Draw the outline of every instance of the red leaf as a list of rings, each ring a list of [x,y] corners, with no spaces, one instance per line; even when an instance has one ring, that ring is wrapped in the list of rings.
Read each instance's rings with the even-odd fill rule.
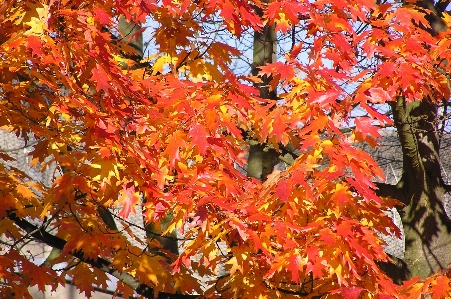
[[[97,7],[96,6],[93,10],[95,15],[95,18],[99,21],[100,25],[106,25],[110,23],[111,21],[111,17],[104,9]]]
[[[312,97],[311,104],[316,103],[320,105],[320,106],[324,106],[329,105],[335,102],[340,94],[340,92],[338,91],[330,90],[332,91],[320,92],[316,92]]]
[[[250,104],[248,100],[240,95],[239,95],[232,93],[231,95],[230,93],[228,97],[234,105],[238,108],[244,108],[248,110],[253,110],[253,108]]]
[[[279,182],[276,188],[276,196],[284,201],[287,201],[292,192],[293,188],[292,189],[292,184],[291,180],[283,180]]]
[[[392,125],[393,123],[393,121],[387,116],[376,109],[368,105],[364,102],[361,102],[360,104],[361,108],[366,110],[368,113],[368,115],[378,121],[381,125],[385,124],[388,125]]]
[[[39,37],[32,35],[27,38],[28,44],[28,49],[29,47],[32,51],[33,55],[37,55],[40,56],[43,54],[41,50],[42,45],[41,44],[41,40]]]
[[[371,102],[377,104],[383,104],[386,102],[391,100],[392,99],[388,93],[383,89],[381,88],[376,87],[368,90],[365,94],[369,93],[370,97],[369,97]]]
[[[137,192],[136,191],[135,187],[134,182],[129,182],[123,186],[122,196],[120,200],[118,201],[117,205],[122,206],[122,208],[118,215],[119,216],[123,218],[127,218],[129,216],[130,212],[136,213],[135,205],[140,203],[139,202],[139,193]]]
[[[280,62],[277,62],[269,64],[259,67],[260,69],[259,75],[265,75],[269,76],[271,75],[275,76],[276,75],[280,75],[280,79],[283,80],[291,80],[295,75],[295,71],[293,66],[292,65]]]
[[[400,7],[395,11],[395,15],[396,21],[395,23],[401,26],[407,27],[413,23],[420,25],[420,24],[428,28],[430,28],[430,22],[428,22],[425,18],[425,13],[420,11],[417,9],[409,7]]]
[[[366,140],[366,136],[370,136],[374,138],[379,138],[381,135],[379,133],[380,128],[372,123],[374,121],[370,118],[366,117],[356,117],[355,120],[356,127],[356,131],[361,133]]]
[[[249,238],[249,234],[246,232],[247,228],[246,227],[241,221],[236,218],[232,218],[229,222],[229,225],[237,230],[242,240],[245,241]]]
[[[161,220],[166,214],[167,209],[168,211],[169,206],[166,202],[162,201],[159,201],[155,206],[155,211],[153,215],[155,221],[156,220]]]
[[[340,289],[339,291],[343,296],[345,298],[350,299],[354,299],[358,298],[358,297],[363,290],[362,288],[353,286],[349,286],[351,287],[345,287]]]
[[[322,263],[322,257],[318,254],[319,250],[318,247],[314,246],[310,246],[306,248],[306,252],[308,257],[308,262],[306,268],[306,273],[310,273],[311,272],[314,277],[317,278],[321,278],[323,275],[322,269],[323,271],[324,266]]]
[[[96,82],[97,82],[97,84],[96,88],[98,91],[103,90],[108,93],[108,89],[111,89],[111,87],[108,80],[108,75],[101,66],[97,65],[92,71],[92,74],[91,81]]]
[[[449,296],[451,291],[450,284],[450,280],[448,277],[444,276],[438,276],[430,288],[430,291],[432,294],[433,299],[447,298],[451,297]]]
[[[206,153],[207,148],[209,145],[207,138],[211,136],[210,135],[204,126],[200,124],[193,124],[190,129],[188,135],[192,140],[192,144],[198,147],[201,155],[205,155]]]
[[[278,141],[285,145],[289,143],[289,139],[288,135],[284,132],[289,128],[285,122],[286,120],[286,116],[281,109],[277,109],[273,115],[272,114],[273,123],[272,128],[273,126],[273,136],[275,136],[277,140]]]
[[[37,286],[39,291],[44,292],[47,286],[52,285],[52,288],[56,286],[59,283],[63,284],[63,280],[56,274],[47,267],[41,267],[27,260],[21,255],[17,251],[13,250],[7,255],[17,261],[20,261],[21,265],[21,269],[24,273],[28,274],[31,279],[28,286]],[[7,261],[7,264],[2,264],[3,267],[9,264],[9,261]],[[2,275],[1,270],[1,265],[0,268],[0,275]]]
[[[320,238],[320,240],[324,242],[327,245],[331,245],[335,244],[336,240],[336,235],[328,228],[324,228],[319,232]]]
[[[337,234],[341,236],[345,239],[350,235],[351,235],[355,234],[353,232],[354,224],[350,221],[343,221],[336,225],[336,228]]]
[[[240,13],[241,19],[247,21],[252,27],[257,28],[261,25],[261,21],[259,17],[254,13],[250,13],[246,8],[242,7],[240,7]]]
[[[281,6],[282,2],[278,1],[274,1],[269,4],[268,3],[266,14],[267,12],[268,17],[271,19],[275,18],[275,14],[281,12]]]
[[[301,263],[300,265],[301,259],[301,258],[298,254],[294,254],[287,258],[286,257],[287,263],[286,268],[291,272],[292,276],[292,281],[297,283],[300,281],[299,278],[299,272],[301,268]]]

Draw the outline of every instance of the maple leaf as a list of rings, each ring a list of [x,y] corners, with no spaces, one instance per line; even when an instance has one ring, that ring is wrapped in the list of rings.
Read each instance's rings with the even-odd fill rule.
[[[360,104],[361,108],[365,109],[371,117],[378,121],[381,125],[391,125],[394,123],[393,122],[390,118],[373,107],[366,104],[367,103],[361,102]]]
[[[338,98],[338,97],[341,93],[338,91],[331,90],[331,91],[320,92],[316,92],[312,95],[312,99],[311,102],[313,103],[317,103],[321,106],[326,106],[331,104],[335,102]]]
[[[347,287],[341,288],[338,290],[336,291],[343,295],[344,298],[351,299],[355,299],[359,298],[360,295],[363,290],[363,288],[352,286],[351,287]]]
[[[383,104],[391,100],[391,96],[383,89],[382,88],[374,87],[365,92],[366,94],[369,93],[371,102],[377,104]]]
[[[97,156],[89,165],[90,169],[89,173],[91,176],[93,181],[105,181],[111,185],[111,178],[115,178],[119,180],[121,178],[119,172],[122,167],[120,164],[112,163],[112,160],[101,159]]]
[[[236,257],[232,257],[229,261],[226,262],[227,265],[231,265],[230,270],[229,268],[230,275],[234,275],[237,270],[239,270],[242,274],[243,272],[243,266],[239,264]]]
[[[45,24],[39,19],[35,17],[33,17],[30,21],[25,23],[27,25],[30,27],[31,27],[28,31],[23,34],[25,35],[43,35],[46,28]]]
[[[295,76],[295,72],[294,67],[290,64],[279,62],[275,62],[273,63],[267,64],[264,66],[259,66],[260,70],[259,74],[261,75],[265,75],[269,76],[274,75],[280,76],[281,81],[282,80],[288,81],[290,80]]]
[[[105,71],[102,66],[98,65],[96,65],[96,67],[92,69],[92,74],[91,81],[96,82],[96,88],[98,91],[102,90],[106,92],[112,88],[110,85],[108,78],[108,74]]]
[[[306,259],[302,257],[296,250],[294,254],[290,254],[288,258],[286,258],[287,263],[288,263],[286,267],[291,273],[291,280],[294,282],[299,283],[300,281],[300,275],[299,275],[304,264]]]
[[[111,16],[103,9],[99,7],[95,7],[93,10],[94,13],[96,18],[99,22],[102,25],[106,25],[110,23],[111,21]]]
[[[164,152],[164,153],[168,155],[170,163],[171,166],[174,167],[177,160],[179,161],[181,160],[180,155],[180,148],[182,148],[186,146],[185,138],[186,138],[185,134],[183,132],[179,131],[175,131],[172,135],[170,135],[167,141],[167,146]]]
[[[40,267],[28,261],[23,260],[21,266],[24,272],[28,273],[32,273],[30,286],[37,286],[41,292],[45,292],[47,286],[51,285],[53,290],[56,289],[57,283],[64,284],[62,278],[50,272],[48,268]]]
[[[282,33],[286,34],[292,27],[289,22],[286,18],[285,13],[280,12],[278,15],[276,26],[276,31],[280,30]]]
[[[430,27],[430,23],[425,19],[425,13],[420,11],[419,10],[412,7],[401,7],[395,11],[394,16],[399,23],[402,24],[409,24],[413,21],[414,22],[418,25],[429,27]]]
[[[42,55],[43,53],[41,50],[42,45],[41,44],[41,39],[38,37],[34,35],[32,35],[27,37],[28,45],[28,46],[32,51],[33,55]]]
[[[152,70],[153,68],[153,74],[158,74],[163,72],[166,65],[172,61],[171,57],[170,56],[166,54],[158,58],[153,65]]]
[[[236,218],[232,218],[229,222],[229,225],[234,228],[238,231],[239,235],[243,241],[246,241],[249,237],[249,232],[248,234],[247,229],[245,226],[240,220]]]
[[[190,129],[188,135],[192,140],[192,143],[198,147],[201,155],[205,155],[207,150],[207,148],[209,145],[207,139],[210,135],[207,131],[205,127],[199,124],[193,124]]]
[[[445,276],[439,276],[437,277],[436,277],[432,285],[429,290],[430,294],[432,294],[432,298],[434,299],[449,298],[451,291],[451,282],[449,278]]]
[[[292,193],[293,188],[292,187],[292,182],[289,180],[286,179],[281,181],[277,184],[276,191],[276,196],[283,200],[284,201],[288,201],[289,198]]]
[[[382,136],[379,133],[380,128],[374,124],[372,119],[367,117],[356,117],[355,120],[356,127],[356,131],[361,133],[365,140],[368,136],[374,138],[378,138]]]
[[[84,292],[87,297],[91,297],[91,293],[94,292],[93,280],[91,276],[91,270],[87,265],[83,263],[80,263],[77,265],[71,270],[69,272],[72,276],[72,281],[80,290]]]
[[[331,245],[335,244],[336,240],[336,234],[333,233],[330,229],[326,228],[324,229],[323,229],[319,232],[320,238],[325,244],[330,245]]]
[[[106,288],[106,271],[121,278],[116,291],[128,297],[145,289],[157,297],[169,291],[182,297],[195,291],[201,296],[212,297],[220,290],[223,297],[276,298],[304,287],[305,277],[313,274],[315,291],[307,296],[322,294],[327,297],[415,298],[429,293],[434,298],[449,297],[449,280],[440,273],[398,288],[382,273],[375,261],[388,260],[373,229],[383,231],[391,223],[381,211],[392,208],[392,202],[376,195],[374,179],[384,174],[370,156],[356,149],[355,141],[365,141],[374,145],[380,126],[395,123],[400,130],[398,118],[385,115],[379,104],[391,103],[405,97],[405,107],[422,100],[450,98],[446,75],[450,70],[449,32],[433,32],[429,16],[434,15],[414,2],[377,4],[373,1],[229,1],[109,1],[86,1],[78,7],[70,1],[5,1],[0,6],[0,91],[1,128],[11,132],[21,141],[18,152],[30,155],[30,162],[22,163],[17,150],[0,153],[4,163],[0,164],[0,234],[5,246],[0,251],[1,294],[7,297],[27,297],[27,285],[36,285],[40,289],[57,283],[50,278],[71,276],[78,289],[91,296],[95,284]],[[146,249],[136,247],[129,242],[137,236],[128,220],[114,234],[103,207],[119,207],[119,217],[126,218],[137,212],[138,204],[147,208],[143,216],[155,225],[158,236],[170,234],[177,228],[185,233],[181,255],[160,256],[170,251],[156,240],[137,242]],[[288,151],[299,156],[283,172],[263,163],[269,174],[265,183],[247,177],[243,168],[247,154],[246,139],[257,140],[282,155]],[[241,76],[240,61],[253,58],[237,37],[255,31],[279,37],[275,31],[290,32],[288,48],[277,48],[291,54],[271,53],[275,47],[265,37],[265,59],[273,62],[259,66],[258,77]],[[27,258],[35,252],[15,251],[26,238],[62,247],[64,253],[50,263],[68,263],[60,274],[49,268],[34,266]],[[119,17],[131,22],[129,33],[117,28]],[[195,273],[213,280],[206,292]],[[263,84],[275,94],[278,100],[264,98]],[[226,266],[231,275],[217,279],[217,269]],[[344,124],[356,127],[349,136],[338,129]],[[355,117],[356,106],[366,111],[368,115]],[[21,164],[33,167],[33,176],[22,168]],[[30,220],[39,222],[39,226],[22,226]],[[436,4],[446,24],[450,19]],[[47,179],[32,183],[36,174]],[[146,31],[146,17],[153,20]],[[141,36],[149,46],[142,49]],[[269,59],[272,54],[280,58],[278,62]],[[219,34],[229,39],[219,43]],[[167,227],[161,223],[172,216]],[[56,235],[48,230],[58,228]]]
[[[16,189],[18,193],[19,194],[25,198],[27,198],[34,197],[35,195],[31,189],[29,187],[22,184],[16,186]]]
[[[116,202],[117,206],[121,208],[121,210],[118,215],[119,216],[123,218],[128,218],[128,217],[131,212],[136,213],[136,205],[139,204],[140,200],[139,196],[139,192],[136,190],[134,182],[129,182],[123,185],[122,197]]]

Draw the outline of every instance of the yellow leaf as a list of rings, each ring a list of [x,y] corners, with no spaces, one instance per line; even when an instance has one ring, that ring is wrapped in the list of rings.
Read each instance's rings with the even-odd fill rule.
[[[238,265],[238,263],[236,257],[232,257],[229,261],[226,262],[226,264],[230,264],[231,265],[231,269],[228,271],[230,271],[230,275],[233,276],[236,271],[236,270],[240,270],[241,273],[243,273],[243,269],[242,266]]]
[[[448,13],[444,12],[442,18],[444,21],[447,27],[450,27],[451,25],[451,17]]]
[[[339,263],[337,263],[337,265],[334,269],[333,265],[329,270],[330,275],[336,274],[338,281],[339,285],[341,283],[343,278],[342,271],[342,265]]]
[[[86,20],[87,24],[92,25],[94,25],[94,18],[92,17],[88,17]]]
[[[30,29],[29,29],[23,34],[27,36],[30,35],[43,35],[44,33],[44,29],[45,25],[40,19],[36,18],[31,18],[31,21],[29,22],[24,23],[32,28]]]
[[[49,6],[45,5],[46,4],[39,3],[28,12],[25,14],[23,21],[26,21],[29,17],[29,21],[23,23],[25,24],[32,27],[23,34],[27,36],[32,35],[43,35],[47,29],[47,22],[50,16],[49,11]]]
[[[293,88],[291,92],[293,94],[302,94],[306,92],[307,92],[307,88],[311,86],[309,82],[305,80],[298,78],[294,78],[292,79],[293,83]]]
[[[171,57],[167,54],[165,54],[157,59],[153,65],[153,70],[152,75],[154,75],[158,73],[162,73],[164,70],[165,65],[171,62]]]
[[[113,162],[107,160],[105,161],[98,158],[93,161],[89,165],[92,169],[90,173],[91,176],[93,181],[100,181],[107,178],[107,182],[110,182],[110,179],[113,177],[117,178],[119,181],[120,177],[119,170],[120,170],[124,167],[120,164],[112,163]]]

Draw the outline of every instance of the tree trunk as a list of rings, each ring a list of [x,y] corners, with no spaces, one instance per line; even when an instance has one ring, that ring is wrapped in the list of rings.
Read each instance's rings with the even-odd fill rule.
[[[278,161],[278,153],[264,144],[259,144],[254,140],[250,142],[247,172],[248,176],[264,181],[266,178],[273,170]],[[275,26],[264,25],[262,32],[254,31],[252,73],[254,76],[258,75],[259,67],[276,61],[276,37]],[[276,100],[277,96],[276,90],[271,90],[269,82],[271,81],[271,77],[264,76],[260,79],[263,81],[255,86],[259,88],[261,98]],[[256,11],[261,15],[264,13],[260,10]],[[269,1],[262,1],[267,3]]]
[[[426,278],[438,270],[447,268],[448,263],[451,259],[451,240],[449,236],[451,229],[451,222],[444,211],[444,197],[449,188],[442,179],[439,155],[439,136],[436,128],[437,120],[437,105],[428,98],[418,101],[406,102],[405,97],[398,97],[395,102],[391,104],[395,125],[397,129],[403,155],[403,163],[402,176],[396,186],[379,184],[378,196],[390,196],[403,202],[405,206],[400,212],[402,220],[405,238],[405,252],[403,260],[395,260],[395,266],[384,265],[383,267],[392,278],[397,282],[417,276]]]
[[[144,52],[143,43],[143,38],[140,25],[135,23],[131,23],[126,20],[124,16],[119,18],[119,31],[125,42],[135,50],[135,53],[127,56],[139,64],[143,57]],[[151,223],[145,225],[146,237],[150,240],[155,239],[159,241],[163,249],[169,251],[174,254],[178,254],[178,248],[177,235],[175,230],[166,236],[161,236],[161,231],[157,230],[154,225]],[[173,218],[173,215],[169,213],[160,224],[163,231],[166,230]],[[158,249],[151,248],[150,250],[160,254]],[[143,198],[143,203],[145,203],[147,199]],[[147,219],[143,219],[145,224]],[[161,254],[167,257],[163,252]],[[128,66],[124,65],[125,69]]]
[[[404,259],[406,266],[406,277],[419,276],[425,278],[439,269],[445,269],[451,258],[451,240],[448,235],[451,230],[451,222],[444,211],[444,196],[447,188],[442,178],[439,156],[439,141],[436,128],[437,118],[436,114],[437,106],[429,99],[407,103],[403,97],[398,97],[396,102],[392,104],[393,115],[403,153],[403,169],[402,176],[396,187],[402,194],[402,200],[406,205],[401,214],[406,241],[406,249]]]
[[[141,30],[141,26],[135,23],[128,22],[124,16],[119,17],[119,27],[118,29],[121,35],[120,38],[131,46],[136,52],[129,57],[137,62],[142,59],[144,54],[143,39],[142,33],[137,32]]]
[[[444,195],[451,190],[443,181],[439,156],[439,136],[437,130],[437,102],[428,97],[418,101],[407,102],[404,97],[400,96],[391,105],[395,125],[397,129],[403,155],[403,163],[402,176],[396,186],[378,184],[380,196],[390,196],[403,202],[406,206],[400,211],[405,235],[405,254],[403,260],[395,260],[395,269],[391,268],[387,273],[398,282],[417,276],[426,278],[438,270],[448,268],[448,264],[451,260],[451,239],[449,235],[451,228],[451,223],[444,210]],[[440,16],[447,6],[441,3],[435,4],[430,0],[423,0],[416,3],[418,7],[429,9],[426,19],[430,22],[431,28],[422,28],[435,36],[446,27]]]

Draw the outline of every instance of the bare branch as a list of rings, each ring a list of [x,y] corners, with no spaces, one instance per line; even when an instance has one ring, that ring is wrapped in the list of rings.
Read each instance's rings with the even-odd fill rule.
[[[135,290],[140,295],[144,296],[145,298],[170,299],[181,299],[200,298],[201,296],[197,295],[175,294],[160,292],[155,298],[155,293],[153,288],[147,285],[141,283],[134,277],[128,273],[124,272],[125,271],[120,272],[114,268],[110,262],[100,257],[96,260],[85,257],[82,251],[71,252],[71,254],[83,262],[88,264],[115,277],[120,281]],[[12,220],[15,224],[37,240],[49,246],[62,250],[66,246],[66,241],[49,233],[41,228],[32,224],[27,221],[16,216],[14,212],[8,213],[8,218]]]

